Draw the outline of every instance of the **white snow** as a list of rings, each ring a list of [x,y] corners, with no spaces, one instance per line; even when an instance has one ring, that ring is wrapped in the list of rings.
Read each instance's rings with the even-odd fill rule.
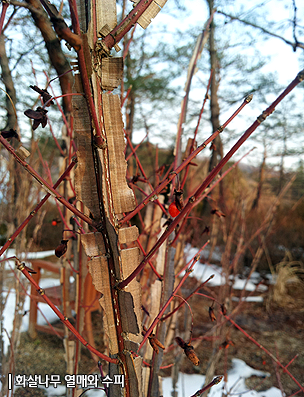
[[[245,384],[245,379],[253,375],[260,377],[269,376],[267,373],[253,369],[241,360],[236,358],[232,360],[233,367],[228,371],[228,379],[227,383],[221,382],[210,390],[209,397],[221,397],[223,392],[241,395],[245,393],[251,397],[281,397],[281,393],[279,389],[272,387],[271,389],[259,393],[253,390],[248,390]],[[203,387],[205,376],[196,374],[191,375],[179,373],[178,386],[179,396],[189,397]],[[202,264],[197,261],[191,276],[203,281],[213,274],[216,276],[209,283],[210,285],[217,286],[222,285],[224,281],[221,271],[221,267],[213,265]],[[4,298],[8,297],[4,311],[4,327],[10,335],[12,331],[16,297],[15,290],[12,289],[8,292],[2,292]],[[56,388],[52,387],[45,389],[50,397],[64,395],[66,390],[63,379],[62,384]],[[57,317],[47,304],[39,303],[39,307],[50,322],[57,320]],[[163,397],[171,397],[172,385],[172,378],[163,378]],[[40,280],[40,286],[43,288],[60,285],[60,279],[45,278]],[[259,278],[259,274],[255,272],[245,286],[247,291],[254,291]],[[53,250],[44,252],[27,254],[22,260],[38,258],[42,258],[53,254]],[[104,397],[104,392],[99,389],[86,392],[84,396],[91,397],[97,396]],[[243,289],[246,281],[238,277],[234,281],[233,287],[236,289]],[[22,331],[28,330],[28,313],[23,316],[22,327]],[[247,301],[262,301],[262,297],[254,296],[243,298]],[[188,261],[198,250],[192,248],[187,251]],[[46,323],[40,311],[38,311],[38,324],[44,324]],[[25,300],[24,310],[29,310],[30,299],[28,295]],[[4,340],[5,348],[7,351],[9,340],[4,332]],[[14,255],[14,250],[9,250],[6,253],[8,257]],[[9,269],[8,262],[5,262],[5,268]],[[15,266],[14,261],[10,261],[11,266]]]
[[[228,379],[226,384],[223,380],[217,385],[213,386],[210,390],[209,397],[222,397],[222,393],[229,392],[233,395],[241,395],[245,394],[251,397],[281,397],[281,391],[274,387],[266,391],[261,392],[257,392],[253,390],[248,390],[245,384],[245,379],[254,375],[260,377],[270,376],[268,373],[254,369],[249,366],[242,360],[234,358],[232,361],[232,367],[228,372],[227,377]],[[196,374],[192,375],[180,373],[177,386],[178,395],[181,396],[189,397],[202,388],[205,380],[205,376]],[[163,378],[162,384],[164,397],[171,397],[172,387],[172,378]]]

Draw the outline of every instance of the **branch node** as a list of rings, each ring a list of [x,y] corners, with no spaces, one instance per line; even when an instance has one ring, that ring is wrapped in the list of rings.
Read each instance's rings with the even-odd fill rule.
[[[258,115],[257,120],[260,124],[261,123],[266,119],[268,115],[266,111],[262,111],[264,112],[259,116]]]
[[[21,271],[23,271],[25,267],[25,264],[24,263],[20,263],[20,261],[17,265],[17,269]]]

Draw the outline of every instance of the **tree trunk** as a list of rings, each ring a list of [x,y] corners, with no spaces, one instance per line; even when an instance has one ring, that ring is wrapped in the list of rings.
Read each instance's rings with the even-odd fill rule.
[[[13,103],[16,104],[16,93],[11,73],[9,66],[9,61],[6,53],[4,36],[2,33],[0,36],[0,60],[1,72],[2,82],[4,83],[6,92],[10,97]],[[6,95],[5,100],[7,114],[5,127],[2,129],[7,130],[11,129],[16,129],[17,125],[17,121],[14,109],[12,103]]]
[[[220,126],[220,121],[219,119],[220,111],[217,94],[219,85],[219,60],[216,48],[215,39],[215,24],[212,19],[210,26],[209,41],[210,67],[213,72],[211,80],[210,93],[210,105],[212,129],[214,133]],[[223,152],[222,141],[219,134],[213,141],[211,158],[209,164],[209,172],[217,165],[219,161],[223,156]],[[209,8],[210,16],[214,8],[214,0],[207,0]]]
[[[255,198],[252,204],[251,211],[258,208],[261,196],[263,183],[264,183],[264,178],[266,163],[266,156],[267,158],[266,149],[266,144],[264,147],[264,151],[263,160],[260,167],[259,178],[258,186],[257,189],[257,193]]]

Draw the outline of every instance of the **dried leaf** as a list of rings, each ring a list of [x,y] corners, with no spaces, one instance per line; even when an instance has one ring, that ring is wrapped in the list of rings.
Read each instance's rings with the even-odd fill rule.
[[[184,352],[189,360],[195,365],[198,366],[199,364],[199,360],[193,348],[190,344],[185,342],[182,338],[178,337],[175,338],[175,339],[178,344],[184,351]]]
[[[46,89],[41,89],[35,85],[35,86],[30,85],[31,90],[32,89],[41,95],[42,101],[44,105],[47,101],[49,103],[45,106],[50,106],[54,104],[54,101],[50,99],[53,97],[50,95]]]
[[[16,138],[19,142],[20,140],[19,136],[17,132],[17,131],[11,128],[9,131],[1,131],[1,133],[2,137],[8,140],[8,141],[13,138]]]
[[[24,113],[29,118],[34,120],[33,126],[33,130],[37,129],[37,127],[41,124],[43,128],[46,126],[47,122],[47,118],[46,116],[47,110],[46,110],[41,107],[37,107],[36,111],[35,111],[31,109],[27,109]]]
[[[193,348],[193,346],[187,345],[184,351],[189,360],[196,366],[200,365],[199,364],[199,360]]]
[[[175,201],[176,206],[179,211],[180,211],[184,208],[183,195],[183,190],[178,190],[174,189]]]
[[[61,244],[55,249],[55,255],[59,258],[65,254],[67,250],[67,244],[69,240],[61,240]]]
[[[211,307],[209,307],[209,315],[210,319],[212,322],[216,321],[216,317],[214,313],[214,309]]]

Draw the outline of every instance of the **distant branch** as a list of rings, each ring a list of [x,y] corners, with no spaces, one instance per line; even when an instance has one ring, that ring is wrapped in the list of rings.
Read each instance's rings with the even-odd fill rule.
[[[279,39],[284,41],[288,45],[292,46],[292,47],[295,52],[297,47],[304,49],[304,43],[298,42],[299,41],[292,42],[279,35],[268,30],[260,26],[241,18],[231,15],[219,10],[217,10],[218,13],[223,15],[229,18],[233,21],[234,20],[236,20],[246,25],[251,26],[262,31],[264,33],[268,34],[268,35]]]

